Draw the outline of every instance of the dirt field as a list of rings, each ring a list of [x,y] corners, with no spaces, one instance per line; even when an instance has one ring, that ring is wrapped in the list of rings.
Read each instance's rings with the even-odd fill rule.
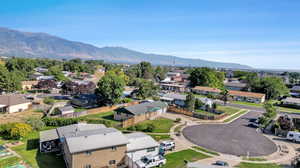
[[[43,113],[41,112],[36,112],[31,109],[31,110],[9,114],[0,114],[0,124],[3,124],[13,122],[19,122],[23,121],[27,118],[32,117],[42,117],[43,115]]]

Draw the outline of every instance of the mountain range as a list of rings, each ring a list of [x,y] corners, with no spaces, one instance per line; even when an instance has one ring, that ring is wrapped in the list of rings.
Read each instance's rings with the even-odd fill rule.
[[[157,65],[167,65],[186,66],[209,67],[227,68],[244,69],[250,69],[250,66],[233,63],[227,63],[210,61],[199,59],[191,59],[179,57],[168,55],[150,54],[136,51],[121,47],[98,47],[89,44],[67,40],[56,36],[50,35],[46,33],[38,33],[24,32],[6,28],[0,28],[0,56],[32,57],[42,58],[63,59],[81,58],[82,59],[96,59],[103,60],[107,62],[126,63],[138,63],[142,61],[147,61]]]

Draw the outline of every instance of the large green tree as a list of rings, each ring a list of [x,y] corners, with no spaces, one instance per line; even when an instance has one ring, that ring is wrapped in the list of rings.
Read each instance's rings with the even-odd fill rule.
[[[289,93],[288,89],[281,78],[277,77],[265,77],[263,78],[257,78],[253,80],[250,84],[251,91],[262,93],[265,93],[267,99],[276,99],[283,96],[287,95]]]
[[[9,72],[3,65],[0,65],[0,92],[4,92],[2,91],[8,92],[12,92],[18,90],[20,90],[21,86],[20,82],[21,81],[19,80],[23,78],[18,73],[18,71],[13,72]]]
[[[155,97],[158,93],[159,87],[156,85],[155,85],[153,81],[151,81],[143,79],[139,79],[139,81],[137,85],[137,87],[136,96],[141,99],[145,99],[151,97]]]
[[[192,95],[194,94],[190,92],[186,97],[185,103],[186,109],[190,111],[194,111],[195,107],[195,104],[196,100],[194,95]]]
[[[112,70],[107,72],[106,73],[106,74],[102,77],[98,83],[98,88],[96,89],[96,93],[104,103],[109,104],[113,104],[120,103],[121,101],[121,97],[123,94],[124,88],[126,84],[126,76],[122,71]]]
[[[217,88],[222,88],[224,79],[225,78],[223,73],[215,71],[215,70],[208,68],[193,68],[195,69],[191,70],[190,77],[189,76],[190,82],[190,84],[193,86],[205,86]]]
[[[65,74],[62,73],[62,67],[58,65],[57,65],[55,66],[50,67],[47,73],[48,75],[52,75],[54,76],[56,80],[61,81],[65,81],[69,79],[63,75]]]

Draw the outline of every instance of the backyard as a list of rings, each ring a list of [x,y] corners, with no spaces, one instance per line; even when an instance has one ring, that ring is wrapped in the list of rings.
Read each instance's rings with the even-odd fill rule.
[[[174,121],[166,118],[161,118],[163,117],[152,120],[147,120],[137,124],[135,127],[138,128],[143,128],[148,126],[146,125],[153,125],[154,127],[154,129],[150,132],[155,133],[168,133],[170,132],[170,128],[174,125]],[[142,130],[138,130],[136,131],[140,131]]]
[[[209,158],[209,156],[203,154],[195,151],[191,149],[186,149],[188,150],[184,150],[168,154],[165,156],[167,160],[166,166],[165,164],[163,167],[164,168],[180,168],[184,167],[185,163],[184,161],[189,161],[191,162],[203,159]]]

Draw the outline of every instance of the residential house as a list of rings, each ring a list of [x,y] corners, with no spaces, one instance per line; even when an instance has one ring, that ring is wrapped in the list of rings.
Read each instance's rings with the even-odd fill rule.
[[[46,68],[38,67],[33,69],[36,70],[34,71],[41,73],[49,72],[48,71],[48,69]]]
[[[95,94],[80,94],[82,95],[78,95],[74,96],[72,100],[71,101],[72,106],[85,108],[89,108],[98,107],[99,105],[98,100],[98,96]]]
[[[130,168],[134,168],[136,167],[134,163],[139,160],[143,158],[145,156],[155,156],[159,154],[159,143],[156,141],[150,136],[144,133],[138,132],[137,133],[125,134],[125,135],[129,141],[129,143],[127,145],[126,157],[127,155],[126,164]]]
[[[72,117],[74,112],[75,112],[75,110],[72,106],[68,105],[67,106],[59,107],[57,108],[59,112],[62,117]]]
[[[137,123],[145,120],[152,119],[153,119],[166,112],[168,106],[167,103],[166,103],[159,101],[155,101],[153,102],[147,102],[134,105],[125,107],[118,110],[114,113],[114,119],[120,121],[126,120],[130,118],[134,118],[134,122]]]
[[[65,162],[67,168],[90,168],[95,167],[104,168],[106,167],[115,168],[121,165],[125,164],[125,158],[127,149],[127,145],[129,142],[126,136],[125,136],[119,131],[114,128],[107,128],[101,124],[85,124],[81,123],[79,124],[75,124],[54,129],[40,132],[40,151],[43,153],[57,151],[62,151]]]
[[[33,87],[38,84],[38,81],[34,80],[35,81],[22,81],[21,84],[22,90],[32,90]]]
[[[300,98],[286,97],[288,98],[286,98],[281,101],[283,105],[288,106],[296,107],[300,107]]]
[[[99,168],[109,168],[124,167],[135,168],[135,162],[146,156],[159,154],[159,144],[149,135],[142,133],[138,133],[124,134],[114,128],[108,128],[101,124],[90,124],[80,123],[78,124],[74,124],[40,132],[40,150],[42,153],[57,152],[61,151],[63,155],[67,168],[90,168],[94,167]]]
[[[230,96],[233,100],[238,101],[244,101],[254,103],[264,103],[265,101],[265,94],[251,92],[247,92],[241,91],[230,90],[229,93]]]
[[[36,80],[54,80],[55,78],[55,77],[51,75],[47,76],[43,76],[45,75],[36,77]]]
[[[225,85],[226,89],[231,90],[233,90],[240,91],[245,89],[247,85],[246,83],[236,82],[225,82],[224,85]]]
[[[232,99],[236,101],[243,101],[255,103],[261,103],[265,102],[265,94],[251,92],[239,91],[233,90],[229,90],[229,95],[231,98]],[[216,88],[206,87],[201,86],[197,86],[192,89],[192,90],[194,93],[206,95],[211,95],[218,96],[221,92],[221,90]]]
[[[208,87],[202,86],[197,86],[195,87],[191,90],[195,93],[205,95],[219,95],[221,91],[220,89]]]
[[[186,85],[174,83],[160,83],[160,87],[162,90],[174,92],[185,92],[186,90]]]
[[[21,112],[25,110],[29,109],[32,103],[28,100],[23,97],[24,96],[18,95],[1,95],[0,98],[0,113],[10,113]]]
[[[179,94],[175,93],[166,93],[168,94],[164,94],[160,96],[160,100],[166,102],[170,105],[175,105],[181,107],[185,107],[186,95]],[[213,103],[213,101],[211,99],[202,97],[196,97],[196,99],[200,100],[204,105],[203,107],[207,106],[211,108]]]
[[[300,86],[293,86],[291,90],[290,91],[290,95],[294,97],[300,97]]]

